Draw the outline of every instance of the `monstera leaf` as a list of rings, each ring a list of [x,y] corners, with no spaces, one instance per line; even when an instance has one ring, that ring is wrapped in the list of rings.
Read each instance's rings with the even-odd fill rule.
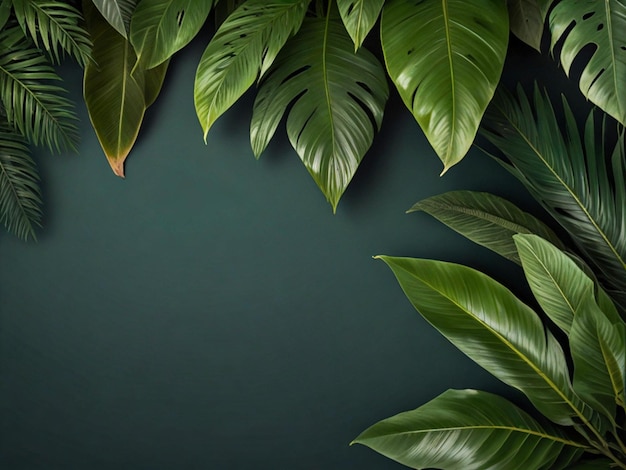
[[[405,0],[388,0],[384,6],[381,25],[381,41],[388,73],[396,86],[405,104],[413,114],[444,165],[444,172],[463,158],[469,149],[474,139],[484,112],[493,95],[500,78],[506,53],[509,33],[507,8],[502,0],[450,0],[409,2]]]
[[[365,38],[374,25],[379,16],[385,0],[338,0],[337,3],[343,22],[355,45],[355,50],[361,46]]]
[[[307,18],[298,34],[289,41],[278,57],[262,83],[254,104],[251,128],[251,140],[254,153],[258,156],[267,146],[287,108],[292,104],[287,120],[287,132],[291,143],[319,187],[335,210],[340,198],[353,176],[364,155],[371,145],[375,132],[381,124],[388,91],[385,75],[381,65],[370,52],[361,47],[355,54],[353,43],[339,18],[330,14],[325,18]]]
[[[591,101],[626,126],[626,41],[626,0],[607,0],[603,1],[587,0],[562,0],[556,4],[550,15],[549,24],[552,37],[551,44],[553,52],[557,43],[562,43],[560,51],[560,59],[565,71],[568,75],[577,56],[586,57],[579,84],[583,94]],[[588,53],[591,46],[593,51],[589,54],[581,54],[584,50]]]

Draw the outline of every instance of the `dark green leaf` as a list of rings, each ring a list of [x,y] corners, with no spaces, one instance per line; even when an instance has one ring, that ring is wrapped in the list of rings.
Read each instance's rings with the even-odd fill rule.
[[[509,13],[510,28],[515,36],[538,51],[540,50],[541,39],[543,35],[545,21],[546,11],[542,11],[538,0],[507,0],[507,5]]]
[[[597,458],[592,460],[586,460],[578,462],[572,465],[567,467],[566,470],[606,470],[611,468],[613,463],[611,460],[604,458]]]
[[[376,22],[379,16],[385,0],[338,0],[337,3],[340,14],[344,24],[354,43],[356,51],[361,46],[365,38]]]
[[[5,26],[7,22],[10,17],[12,9],[12,0],[0,0],[0,30]]]
[[[132,15],[140,0],[92,0],[93,3],[100,12],[101,14],[114,29],[126,39],[130,30],[130,26]],[[88,0],[83,0],[83,5],[86,1]],[[144,0],[149,2],[150,0]]]

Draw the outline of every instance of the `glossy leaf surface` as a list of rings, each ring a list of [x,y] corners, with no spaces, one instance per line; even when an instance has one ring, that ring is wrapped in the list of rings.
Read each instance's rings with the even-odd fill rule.
[[[560,59],[565,71],[569,75],[574,61],[583,51],[593,47],[593,54],[586,56],[584,66],[579,83],[581,92],[591,101],[626,126],[626,61],[626,0],[562,0],[556,4],[550,15],[549,25],[552,37],[551,45],[553,52],[557,43],[562,41],[560,52]]]
[[[462,159],[470,148],[485,110],[492,97],[500,78],[507,48],[509,33],[507,9],[502,0],[450,0],[410,2],[403,0],[389,0],[385,3],[381,23],[381,41],[387,69],[405,104],[413,114],[444,165],[444,172]]]
[[[415,410],[402,413],[379,422],[369,428],[353,441],[368,446],[378,452],[411,468],[436,468],[474,470],[490,468],[505,468],[509,470],[548,469],[561,469],[577,457],[584,449],[583,445],[568,438],[554,426],[541,425],[527,414],[500,396],[475,390],[449,390]]]
[[[469,191],[453,191],[425,199],[415,204],[408,212],[424,211],[472,241],[493,251],[519,264],[520,260],[513,238],[516,233],[536,234],[560,246],[563,246],[552,230],[532,215],[521,210],[509,201],[488,193]]]
[[[208,132],[215,121],[240,98],[243,94],[271,65],[289,37],[297,32],[304,18],[309,0],[283,0],[279,2],[268,3],[262,0],[250,0],[234,11],[220,27],[203,54],[196,73],[194,89],[194,100],[197,114],[203,129],[205,140]]]
[[[93,3],[109,24],[120,34],[126,39],[130,30],[130,24],[133,13],[140,0],[92,0]],[[84,5],[86,0],[82,1]],[[145,0],[149,2],[153,0]]]
[[[509,13],[510,27],[512,33],[521,40],[538,51],[540,50],[541,39],[543,35],[546,13],[548,12],[542,10],[538,0],[507,0],[507,5]]]
[[[355,50],[361,46],[365,38],[376,22],[381,12],[385,0],[337,0],[337,5],[343,22],[355,45]]]
[[[329,16],[325,18],[307,18],[298,34],[288,42],[265,77],[255,101],[251,126],[251,143],[255,155],[260,155],[267,146],[283,116],[292,103],[287,119],[287,132],[291,143],[315,181],[335,210],[341,196],[349,183],[381,124],[388,93],[386,78],[382,66],[370,52],[361,47],[355,54],[353,44],[340,19]]]

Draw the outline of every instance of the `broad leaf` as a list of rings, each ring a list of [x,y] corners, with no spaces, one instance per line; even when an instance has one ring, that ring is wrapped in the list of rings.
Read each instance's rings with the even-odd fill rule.
[[[94,41],[93,56],[95,63],[89,63],[85,70],[84,85],[84,97],[92,124],[111,167],[116,175],[124,177],[124,162],[136,140],[147,106],[154,101],[162,84],[167,63],[148,71],[141,69],[132,72],[137,60],[132,45],[115,31],[94,8],[84,8],[88,28]]]
[[[284,114],[292,103],[287,120],[287,132],[291,143],[315,181],[335,210],[339,200],[353,176],[364,155],[371,145],[376,131],[381,126],[388,90],[384,69],[376,58],[363,47],[354,53],[354,46],[339,18],[329,16],[325,18],[307,18],[298,34],[288,42],[265,77],[254,104],[251,128],[251,143],[255,155],[259,156],[267,146]]]
[[[47,60],[28,38],[24,36],[22,30],[17,26],[0,30],[0,42],[3,48],[0,52],[0,97],[8,122],[32,143],[45,145],[52,150],[60,150],[66,148],[76,149],[78,138],[75,113],[72,102],[65,97],[66,90],[57,85],[61,80]]]
[[[543,11],[538,0],[507,0],[507,5],[509,13],[510,28],[514,35],[524,42],[538,51],[540,50],[541,39],[543,35],[545,20],[547,11]]]
[[[614,422],[616,410],[616,404],[624,405],[624,382],[626,375],[626,341],[623,322],[612,324],[598,307],[592,295],[588,295],[585,300],[579,305],[574,318],[570,339],[570,346],[574,364],[574,377],[573,381],[574,389],[581,398]]]
[[[574,460],[585,450],[585,445],[571,440],[554,426],[540,424],[527,414],[500,396],[475,390],[449,390],[415,410],[402,413],[379,422],[369,428],[353,441],[368,446],[374,450],[411,468],[479,469],[500,468],[511,470],[546,469],[561,469]]]
[[[518,89],[517,99],[502,91],[496,96],[486,115],[482,130],[484,135],[504,153],[510,163],[512,172],[520,179],[531,193],[570,234],[587,262],[593,269],[607,290],[626,293],[626,189],[626,172],[624,168],[624,135],[620,135],[613,151],[613,171],[609,171],[605,160],[604,131],[598,138],[592,112],[585,126],[584,142],[582,142],[575,122],[565,100],[565,132],[562,131],[553,109],[546,95],[535,88],[534,105],[530,104],[523,91]]]
[[[385,0],[336,0],[340,13],[343,22],[354,43],[356,51],[361,46],[365,38],[376,22],[379,16]]]
[[[185,46],[194,38],[205,22],[214,4],[214,0],[145,0],[139,3],[132,17],[130,28],[130,41],[134,48],[142,67],[149,69],[160,65]]]
[[[87,33],[80,25],[82,18],[80,12],[69,4],[57,1],[41,0],[12,0],[15,15],[25,34],[29,34],[37,46],[46,50],[56,62],[60,62],[63,52],[67,52],[76,59],[83,68],[90,59],[91,42]]]
[[[35,228],[41,225],[41,196],[39,188],[39,178],[35,164],[30,156],[26,142],[9,127],[7,123],[0,121],[0,219],[8,231],[23,239],[36,239]],[[4,118],[0,114],[0,119]]]
[[[216,120],[240,98],[243,94],[271,65],[289,37],[296,33],[301,26],[309,0],[284,0],[268,4],[265,0],[250,0],[237,9],[221,26],[209,44],[201,58],[195,77],[194,96],[196,111],[203,129],[205,141],[210,128]]]
[[[405,104],[413,114],[444,165],[444,172],[463,158],[468,151],[474,139],[484,112],[493,95],[500,78],[506,53],[509,33],[508,24],[508,14],[503,0],[451,0],[410,2],[403,0],[390,0],[385,3],[381,24],[381,39],[387,70]]]
[[[520,260],[512,236],[518,233],[536,234],[564,248],[560,241],[551,229],[533,216],[521,210],[509,201],[488,193],[469,191],[453,191],[425,199],[415,204],[408,212],[424,211],[467,238],[519,264]]]
[[[140,0],[92,0],[93,3],[109,24],[120,34],[126,39],[130,30],[130,26],[132,15]],[[144,0],[148,2],[153,0]],[[83,4],[86,2],[83,0]]]
[[[584,51],[585,62],[579,84],[583,94],[591,101],[626,126],[626,61],[626,0],[562,0],[556,4],[550,15],[549,23],[552,37],[551,46],[553,52],[556,44],[561,42],[560,59],[565,71],[569,75],[574,61]],[[591,46],[593,54],[587,55]]]
[[[581,422],[591,429],[597,430],[598,417],[573,391],[563,350],[552,334],[544,328],[538,315],[514,296],[509,290],[484,274],[467,267],[439,261],[381,256],[382,260],[392,269],[405,293],[413,305],[424,318],[464,353],[492,374],[509,385],[523,392],[540,412],[557,424],[570,425]]]

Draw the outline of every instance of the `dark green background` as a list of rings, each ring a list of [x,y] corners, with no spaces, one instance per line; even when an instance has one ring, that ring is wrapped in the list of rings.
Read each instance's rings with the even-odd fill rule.
[[[348,446],[358,433],[377,420],[418,406],[448,388],[479,388],[506,393],[506,387],[475,366],[421,319],[408,303],[389,270],[371,256],[379,253],[437,258],[463,263],[484,270],[526,296],[520,269],[462,238],[426,215],[404,213],[416,200],[452,189],[474,189],[494,191],[534,210],[523,188],[494,162],[476,150],[441,179],[441,164],[414,121],[393,92],[384,126],[334,215],[281,131],[259,162],[254,159],[247,140],[252,98],[247,96],[213,126],[206,146],[193,107],[193,77],[204,43],[200,39],[174,58],[160,99],[150,111],[126,168],[127,180],[115,178],[102,154],[81,100],[81,71],[69,67],[62,71],[78,108],[82,141],[78,154],[51,155],[37,150],[45,200],[45,224],[37,244],[26,244],[3,232],[0,239],[0,468],[14,469],[397,469],[398,465],[361,446]],[[534,77],[536,67],[564,80],[550,60],[518,45],[505,71],[507,83]]]

